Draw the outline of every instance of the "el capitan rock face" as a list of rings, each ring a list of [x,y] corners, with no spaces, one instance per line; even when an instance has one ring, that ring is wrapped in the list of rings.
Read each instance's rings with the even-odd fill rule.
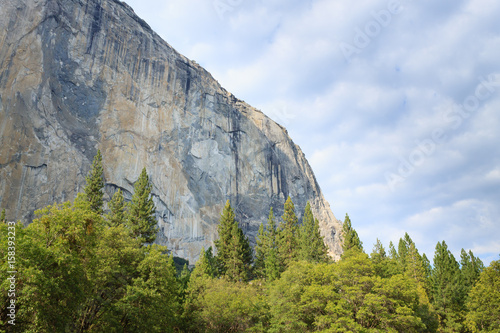
[[[276,216],[281,216],[285,198],[291,195],[300,217],[307,201],[311,202],[313,212],[318,219],[331,256],[338,258],[341,252],[339,237],[341,224],[334,216],[317,183],[305,156],[289,137],[285,129],[254,108],[239,100],[222,88],[206,70],[178,53],[163,40],[125,4],[115,0],[2,0],[0,22],[0,204],[7,211],[7,219],[29,223],[34,217],[34,211],[54,202],[72,200],[83,187],[94,155],[99,148],[103,155],[107,199],[120,187],[128,199],[142,168],[146,167],[151,177],[160,230],[157,241],[168,246],[176,255],[195,261],[202,246],[211,246],[215,238],[217,223],[226,200],[230,200],[242,228],[253,242],[259,224],[266,221],[270,206],[274,207]]]

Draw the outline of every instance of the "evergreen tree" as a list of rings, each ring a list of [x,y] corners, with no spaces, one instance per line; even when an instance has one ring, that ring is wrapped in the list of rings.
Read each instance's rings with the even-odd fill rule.
[[[225,276],[231,281],[247,281],[250,276],[250,271],[252,258],[252,254],[248,239],[244,235],[241,229],[236,222],[232,226],[230,248],[230,253],[228,260],[225,264],[226,269]]]
[[[492,262],[489,266],[480,273],[479,279],[471,290],[467,304],[468,313],[466,322],[469,329],[473,332],[500,332],[500,260]]]
[[[235,219],[235,215],[228,200],[223,210],[218,228],[219,239],[214,242],[217,250],[217,263],[219,274],[228,278],[233,281],[246,281],[250,276],[251,263],[253,258],[252,251],[247,238],[244,236],[243,231],[239,228],[238,223]]]
[[[203,247],[200,253],[200,256],[191,275],[194,277],[205,276],[212,278],[216,276],[216,271],[217,269],[215,264],[215,260],[213,256],[212,247],[209,247],[206,251]]]
[[[218,233],[218,238],[215,242],[215,247],[217,251],[216,262],[217,260],[218,275],[222,276],[225,275],[227,269],[226,264],[229,260],[231,254],[232,230],[233,225],[235,222],[235,215],[228,199],[221,215],[217,229]]]
[[[268,248],[268,242],[269,244],[267,230],[265,230],[264,224],[260,224],[256,240],[256,245],[254,249],[255,250],[254,273],[256,277],[261,278],[265,278],[265,259],[268,254],[269,249]]]
[[[5,223],[6,221],[6,214],[5,209],[6,208],[2,209],[0,216],[0,221],[1,223]]]
[[[284,266],[282,267],[287,267],[291,261],[296,259],[298,254],[297,248],[298,224],[298,219],[295,213],[295,207],[290,197],[288,197],[284,205],[284,213],[282,217],[282,222],[279,234],[279,246],[278,248],[280,260],[281,260]]]
[[[114,194],[108,205],[111,212],[107,216],[107,221],[110,226],[116,226],[125,224],[126,220],[126,215],[124,199],[122,191],[119,188]]]
[[[449,250],[444,240],[442,243],[438,242],[435,252],[434,261],[434,266],[432,272],[432,293],[433,304],[439,316],[439,327],[441,331],[450,332],[456,332],[462,329],[461,317],[462,305],[462,287],[460,270],[459,265],[453,255]]]
[[[329,258],[327,254],[328,250],[320,233],[319,226],[319,221],[313,217],[309,201],[307,202],[302,220],[302,224],[299,228],[299,251],[298,258],[304,260],[314,262],[327,262]]]
[[[384,278],[389,276],[389,272],[388,263],[389,258],[388,258],[384,247],[380,240],[377,237],[376,243],[373,248],[372,252],[370,256],[373,263],[374,269],[376,275]]]
[[[134,186],[134,193],[128,209],[127,218],[127,224],[134,238],[138,239],[143,243],[152,243],[156,239],[157,227],[157,223],[155,217],[155,208],[151,194],[152,186],[145,168],[144,167],[137,181]]]
[[[264,278],[269,281],[272,281],[279,277],[279,273],[283,270],[280,266],[277,249],[277,228],[272,206],[271,206],[266,227],[262,224],[260,225],[256,242],[257,242],[255,249],[256,255],[254,269],[254,274],[260,278]]]
[[[99,149],[93,160],[92,166],[90,171],[86,178],[86,185],[84,191],[93,211],[99,214],[103,214],[103,197],[104,179],[102,163],[102,155]]]
[[[268,246],[264,261],[264,268],[266,280],[271,281],[275,280],[280,277],[280,272],[285,269],[279,259],[278,248],[278,228],[275,219],[274,215],[273,208],[271,207],[266,228]]]
[[[343,243],[342,248],[344,253],[352,249],[356,249],[362,251],[363,251],[362,243],[356,231],[352,226],[351,221],[347,213],[343,224],[342,233]]]
[[[464,297],[466,298],[470,291],[473,287],[478,279],[482,271],[484,270],[484,266],[481,260],[473,255],[472,251],[466,252],[463,248],[461,251],[461,269],[462,279],[464,287]]]
[[[395,260],[399,260],[399,257],[397,252],[392,241],[390,241],[389,246],[389,256],[390,258]]]

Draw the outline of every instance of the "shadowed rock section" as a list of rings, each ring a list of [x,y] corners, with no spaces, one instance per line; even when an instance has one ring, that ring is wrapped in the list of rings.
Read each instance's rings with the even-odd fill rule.
[[[225,201],[229,199],[244,230],[253,243],[259,224],[266,221],[270,207],[274,207],[276,216],[281,216],[285,199],[291,195],[300,217],[307,201],[311,202],[314,215],[319,219],[321,230],[332,257],[338,258],[341,252],[339,237],[341,225],[332,212],[301,149],[292,142],[285,129],[254,108],[230,94],[203,68],[179,54],[162,39],[123,2],[109,0],[2,0],[0,27],[0,206],[7,209],[7,217],[29,223],[34,217],[34,211],[54,202],[71,201],[82,188],[94,155],[99,148],[103,155],[107,200],[119,188],[123,190],[125,198],[129,199],[142,168],[146,167],[151,177],[159,227],[158,243],[166,244],[176,255],[195,261],[202,246],[211,246],[216,236],[216,226]]]

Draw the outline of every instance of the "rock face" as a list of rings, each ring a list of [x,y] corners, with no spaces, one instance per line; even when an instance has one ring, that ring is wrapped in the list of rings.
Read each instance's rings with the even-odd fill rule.
[[[337,258],[341,252],[339,236],[341,226],[323,196],[305,156],[289,137],[286,130],[255,109],[223,89],[206,70],[178,53],[164,41],[124,3],[116,0],[1,0],[0,12],[0,206],[7,209],[7,218],[28,223],[34,218],[34,211],[54,202],[72,200],[85,184],[85,178],[97,149],[103,153],[107,200],[120,187],[128,199],[142,168],[146,167],[151,177],[160,230],[157,241],[168,246],[176,255],[195,261],[202,246],[211,246],[215,238],[217,223],[226,200],[230,200],[242,227],[253,243],[259,225],[266,220],[270,207],[274,207],[276,217],[282,214],[284,200],[291,195],[300,217],[307,201],[311,202],[313,212],[320,222],[321,230],[332,257]]]

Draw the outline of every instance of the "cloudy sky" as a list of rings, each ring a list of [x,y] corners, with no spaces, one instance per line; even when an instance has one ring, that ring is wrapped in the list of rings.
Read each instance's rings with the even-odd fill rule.
[[[470,249],[486,263],[500,258],[500,2],[496,0],[362,0],[355,1],[326,0],[126,0],[143,19],[176,50],[205,67],[223,86],[237,97],[256,107],[287,128],[293,140],[300,145],[311,164],[324,194],[337,218],[343,220],[347,212],[364,243],[365,251],[370,252],[378,236],[387,248],[390,240],[396,243],[407,231],[420,249],[432,260],[436,243],[444,239],[459,261],[460,248]]]

